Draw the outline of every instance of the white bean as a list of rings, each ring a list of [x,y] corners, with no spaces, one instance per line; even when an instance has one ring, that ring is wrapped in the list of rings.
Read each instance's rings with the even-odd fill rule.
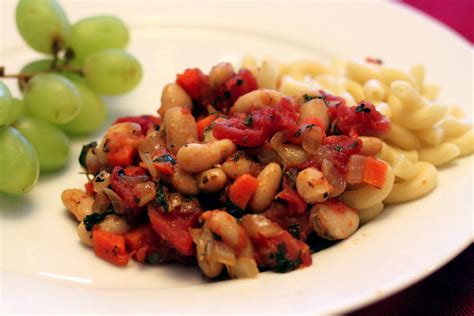
[[[238,98],[234,104],[231,108],[231,113],[239,112],[246,113],[253,109],[260,108],[264,106],[276,106],[279,102],[284,96],[281,92],[274,90],[264,89],[260,89],[248,93]]]
[[[180,168],[176,168],[174,173],[171,177],[171,181],[170,181],[172,185],[179,193],[187,195],[197,195],[199,191],[198,188],[198,184],[196,180],[191,173],[185,171]]]
[[[161,117],[164,117],[166,112],[171,108],[176,107],[192,107],[193,103],[191,98],[188,94],[182,87],[175,83],[170,83],[165,86],[162,93],[161,100],[161,105],[158,111]]]
[[[312,100],[301,105],[299,109],[300,115],[298,120],[298,124],[302,123],[304,119],[309,118],[315,117],[320,119],[322,123],[325,130],[327,130],[329,123],[329,117],[327,107],[322,99],[316,98]]]
[[[309,222],[313,230],[321,237],[332,240],[338,240],[347,238],[355,232],[359,225],[359,217],[356,211],[346,206],[342,203],[336,206],[332,204],[323,203],[319,204],[316,204],[310,209]]]
[[[234,70],[232,64],[231,64],[227,62],[223,62],[214,66],[211,70],[209,74],[209,81],[212,89],[213,88],[214,89],[218,87],[234,76]]]
[[[116,234],[123,234],[129,231],[131,228],[127,223],[124,218],[116,215],[109,215],[105,217],[105,219],[99,224],[98,225],[100,230],[106,232]]]
[[[64,205],[70,213],[72,213],[79,222],[82,222],[83,218],[88,215],[92,214],[92,209],[94,202],[94,198],[83,191],[78,189],[67,189],[62,192],[61,198]]]
[[[220,140],[203,144],[193,143],[182,147],[177,153],[177,160],[181,168],[186,171],[193,173],[201,172],[208,169],[212,168],[214,165],[219,163],[235,152],[237,147],[233,142],[227,139]]]
[[[331,190],[331,186],[328,182],[324,177],[322,172],[313,167],[309,167],[299,172],[296,179],[296,186],[298,194],[308,203],[313,204],[317,202],[321,202],[326,200],[329,196]]]
[[[166,137],[167,147],[170,152],[176,154],[181,147],[185,145],[190,143],[194,143],[198,141],[196,122],[194,117],[191,113],[189,109],[185,108],[178,107],[174,107],[167,111],[164,117],[164,121]]]
[[[255,192],[250,199],[249,204],[250,209],[256,212],[261,212],[265,210],[269,207],[271,203],[274,199],[276,195],[280,185],[282,174],[281,166],[276,163],[270,163],[260,172],[257,178],[259,182],[259,184]]]
[[[78,225],[77,232],[77,233],[82,243],[90,247],[92,247],[93,246],[92,233],[91,231],[87,231],[83,222],[82,222]]]
[[[198,187],[200,191],[205,192],[216,192],[222,189],[225,185],[227,178],[225,172],[220,168],[214,168],[201,172],[197,177]]]
[[[250,174],[253,176],[257,176],[260,170],[260,166],[255,162],[249,159],[244,155],[234,158],[237,154],[238,156],[240,152],[236,152],[233,156],[228,158],[222,165],[222,168],[229,179],[235,179],[240,176],[244,174]]]

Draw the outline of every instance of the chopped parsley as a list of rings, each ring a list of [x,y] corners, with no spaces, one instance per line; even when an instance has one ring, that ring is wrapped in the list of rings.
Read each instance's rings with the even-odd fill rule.
[[[175,159],[170,155],[169,154],[165,154],[159,157],[154,159],[153,162],[168,162],[172,164],[173,165],[177,164],[176,163]]]
[[[169,210],[169,205],[167,199],[167,195],[163,188],[164,188],[162,182],[159,182],[158,186],[157,187],[156,197],[156,201],[163,209],[166,214]]]
[[[250,113],[245,120],[244,122],[245,126],[250,127],[252,127],[253,123],[253,117]]]
[[[288,232],[296,238],[299,239],[300,237],[300,225],[298,224],[292,224],[294,225],[290,225],[287,230],[288,230]]]
[[[233,154],[232,159],[232,161],[236,162],[244,155],[246,154],[244,152],[239,150],[240,151],[237,151]]]
[[[228,213],[232,215],[232,216],[236,218],[240,218],[245,215],[245,211],[235,204],[229,199],[227,199],[226,204],[226,208]]]
[[[281,243],[277,245],[277,253],[275,254],[275,258],[276,264],[274,268],[275,271],[281,273],[292,271],[298,268],[301,263],[301,259],[299,255],[295,260],[290,260],[287,256],[286,249],[286,245],[283,243]]]
[[[87,169],[86,161],[87,155],[89,151],[95,149],[97,146],[98,145],[96,141],[94,141],[88,144],[84,145],[83,146],[81,152],[79,156],[79,162],[82,167],[86,169]]]
[[[315,96],[311,96],[307,94],[304,94],[303,97],[305,102],[308,102],[319,97]]]
[[[341,145],[337,144],[338,145],[335,145],[334,149],[339,152],[340,152],[344,149],[343,148]]]
[[[146,261],[148,264],[155,265],[163,263],[164,261],[161,255],[155,252],[151,253],[146,257]]]
[[[222,241],[222,237],[218,234],[214,232],[212,232],[212,234],[214,238],[214,240],[218,241]]]
[[[102,213],[93,213],[84,217],[83,222],[85,227],[87,231],[91,231],[94,225],[101,223],[105,218],[108,215],[116,214],[114,210],[108,210]]]
[[[357,113],[363,112],[364,113],[370,113],[371,111],[371,109],[365,107],[365,103],[360,103],[360,104],[356,106],[355,111]]]

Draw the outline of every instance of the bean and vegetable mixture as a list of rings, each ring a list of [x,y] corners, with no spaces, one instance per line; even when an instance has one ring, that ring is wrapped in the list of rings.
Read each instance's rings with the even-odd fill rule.
[[[125,266],[131,258],[141,263],[156,264],[175,262],[186,264],[197,263],[206,277],[228,276],[234,278],[254,277],[261,271],[286,272],[309,266],[312,262],[311,251],[306,241],[315,237],[331,240],[345,239],[357,230],[360,221],[357,209],[350,207],[346,201],[355,198],[349,194],[362,187],[370,187],[387,194],[394,182],[390,165],[374,156],[382,149],[382,140],[390,129],[390,122],[369,102],[362,101],[349,107],[344,99],[321,90],[296,97],[288,97],[276,90],[260,89],[252,72],[246,69],[235,71],[230,63],[219,63],[207,74],[196,68],[186,70],[163,89],[158,116],[123,117],[117,120],[107,131],[100,143],[94,142],[84,145],[79,160],[89,177],[84,190],[70,189],[63,191],[62,201],[79,222],[78,235],[83,243],[92,247],[97,256],[116,265]]]

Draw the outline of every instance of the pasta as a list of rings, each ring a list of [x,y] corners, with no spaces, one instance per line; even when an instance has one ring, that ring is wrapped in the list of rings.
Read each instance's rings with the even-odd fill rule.
[[[98,147],[97,143],[85,144],[79,161],[91,179],[86,185],[87,192],[75,189],[65,190],[62,197],[65,206],[79,222],[77,233],[82,243],[93,248],[98,256],[114,264],[125,265],[131,257],[140,262],[156,263],[173,262],[196,263],[207,277],[214,278],[226,273],[233,278],[255,277],[262,269],[285,272],[308,266],[312,261],[308,236],[333,240],[348,239],[358,228],[381,215],[385,205],[417,199],[431,192],[438,183],[437,168],[474,151],[474,130],[460,107],[447,105],[438,100],[439,86],[427,83],[423,65],[415,65],[409,71],[387,66],[377,59],[335,61],[330,65],[317,61],[299,61],[287,64],[268,58],[259,63],[254,57],[245,57],[242,70],[236,72],[230,63],[219,63],[206,75],[199,68],[188,69],[163,89],[160,117],[146,116],[121,118],[108,129]]]

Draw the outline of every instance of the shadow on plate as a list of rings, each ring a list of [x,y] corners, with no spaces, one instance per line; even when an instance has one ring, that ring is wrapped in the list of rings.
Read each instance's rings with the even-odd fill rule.
[[[33,202],[29,196],[13,196],[2,194],[0,192],[0,218],[21,218],[29,215],[33,210],[34,206]]]

